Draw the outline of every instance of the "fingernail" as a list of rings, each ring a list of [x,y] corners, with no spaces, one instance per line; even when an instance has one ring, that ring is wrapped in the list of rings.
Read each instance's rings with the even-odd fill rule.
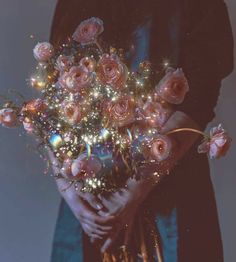
[[[105,253],[106,251],[106,247],[103,247],[101,250],[102,253]]]
[[[106,252],[109,247],[111,243],[111,239],[108,239],[107,242],[102,249],[102,253]]]
[[[97,209],[100,210],[104,207],[103,206],[99,204],[96,204]]]

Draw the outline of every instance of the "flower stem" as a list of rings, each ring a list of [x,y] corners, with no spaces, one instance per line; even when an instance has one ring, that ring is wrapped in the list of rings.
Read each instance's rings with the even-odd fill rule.
[[[103,49],[102,48],[98,41],[95,42],[95,43],[101,53],[103,53]]]
[[[170,131],[165,134],[168,135],[179,132],[185,132],[183,131],[190,132],[191,132],[199,134],[205,137],[204,138],[208,137],[207,136],[205,133],[199,130],[190,128],[177,128],[179,129],[175,129]]]

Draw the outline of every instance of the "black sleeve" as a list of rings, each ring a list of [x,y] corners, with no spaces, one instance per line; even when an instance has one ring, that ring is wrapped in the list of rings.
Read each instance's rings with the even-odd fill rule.
[[[233,38],[227,8],[224,2],[220,0],[198,0],[196,5],[187,10],[186,26],[181,48],[181,65],[189,81],[190,89],[183,104],[176,108],[182,110],[198,123],[203,130],[214,117],[214,108],[216,105],[221,85],[221,80],[229,74],[233,68]]]

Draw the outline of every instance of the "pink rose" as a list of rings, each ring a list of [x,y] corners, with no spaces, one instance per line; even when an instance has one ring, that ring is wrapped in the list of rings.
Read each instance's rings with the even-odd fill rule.
[[[70,69],[71,66],[72,68],[74,61],[74,57],[72,56],[61,55],[57,58],[56,62],[56,66],[54,67],[59,71],[61,72],[66,71]]]
[[[59,83],[61,87],[65,88],[69,91],[75,93],[79,92],[90,85],[91,85],[92,81],[92,75],[87,69],[87,68],[80,66],[74,66],[68,71],[70,72],[65,72],[59,79]]]
[[[32,134],[34,131],[34,125],[32,121],[32,120],[27,117],[25,117],[23,121],[23,126],[26,131],[28,134]]]
[[[122,63],[116,55],[112,55],[104,54],[100,60],[99,60],[97,68],[97,75],[101,83],[105,85],[109,85],[117,89],[120,89],[124,87],[128,78],[128,70],[125,64]]]
[[[38,43],[35,47],[33,51],[33,52],[35,59],[39,62],[47,62],[54,54],[54,50],[53,46],[49,43],[48,42],[44,42],[42,43]]]
[[[36,114],[44,112],[47,106],[46,107],[45,101],[39,98],[37,99],[35,99],[28,102],[24,105],[21,111],[21,114],[27,113],[31,115],[36,115]]]
[[[221,156],[225,156],[230,147],[232,140],[228,135],[226,131],[223,128],[221,124],[217,127],[215,127],[210,130],[210,138],[205,140],[200,146],[199,144],[198,151],[200,153],[208,153],[211,159],[216,158],[220,158]]]
[[[187,92],[189,91],[189,87],[188,82],[182,70],[183,69],[177,69],[175,70],[171,68],[170,67],[167,71],[166,75],[164,77],[156,87],[156,91],[158,96],[165,101],[171,104],[181,104],[183,101]]]
[[[98,18],[93,17],[91,18],[86,20],[80,23],[80,24],[77,28],[72,37],[76,42],[78,42],[83,45],[87,45],[96,42],[98,36],[104,31],[103,22],[102,20]]]
[[[80,63],[80,66],[86,67],[89,72],[94,72],[96,67],[96,60],[93,58],[89,57],[85,57],[81,59],[79,65]]]
[[[81,153],[78,158],[72,161],[70,171],[70,175],[67,175],[73,180],[77,180],[90,178],[94,177],[100,172],[102,168],[102,164],[99,158],[94,155],[91,155],[89,158],[86,153]],[[67,174],[69,174],[68,171]]]
[[[144,104],[143,108],[142,109],[141,107],[139,111],[142,113],[140,114],[144,121],[144,123],[148,123],[148,125],[154,128],[156,128],[161,129],[162,127],[166,122],[169,118],[171,116],[172,112],[171,108],[165,103],[150,101],[149,101]]]
[[[77,124],[81,121],[82,117],[82,112],[81,108],[79,104],[74,102],[75,101],[64,101],[62,105],[62,113],[65,118],[66,121],[72,125],[76,125]]]
[[[163,135],[158,135],[156,136],[147,142],[146,141],[145,145],[143,149],[143,153],[145,158],[151,160],[156,160],[157,162],[161,162],[167,159],[170,155],[172,151],[172,147],[173,148],[171,139],[167,136]]]
[[[7,127],[13,127],[17,126],[18,122],[18,114],[17,110],[16,110],[12,108],[4,108],[0,110],[0,124],[2,124],[2,126]]]
[[[119,98],[118,100],[110,102],[106,108],[106,110],[105,114],[108,113],[108,119],[111,123],[113,126],[122,127],[130,124],[134,122],[135,120],[135,103],[133,99],[131,97],[127,96],[125,97]]]

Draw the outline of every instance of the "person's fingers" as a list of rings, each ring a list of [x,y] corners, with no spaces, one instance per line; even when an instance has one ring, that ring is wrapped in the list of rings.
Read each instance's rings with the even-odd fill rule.
[[[93,208],[98,211],[103,209],[103,207],[102,203],[100,199],[94,195],[93,195],[90,193],[79,193],[80,196],[85,200],[86,200],[89,205]]]
[[[89,237],[91,237],[92,238],[94,242],[98,242],[96,241],[104,239],[98,235],[92,233],[92,235],[91,233]]]
[[[77,196],[78,200],[77,198],[79,208],[77,212],[80,217],[98,226],[112,226],[113,223],[114,225],[115,218],[112,216],[104,217],[100,217],[80,196]]]
[[[92,226],[88,223],[87,222],[83,222],[81,223],[85,226],[83,227],[86,227],[89,233],[100,237],[101,238],[108,235],[108,233],[100,230],[97,228],[95,227],[97,226]]]
[[[52,168],[55,173],[59,173],[60,171],[60,166],[61,166],[59,161],[55,156],[51,149],[49,148],[47,148],[47,152],[48,152],[49,159],[51,163]]]
[[[101,210],[97,212],[99,213],[98,214],[103,217],[106,217],[111,215],[108,210],[108,212]]]
[[[96,237],[92,236],[90,237],[90,241],[92,244],[96,244],[100,242],[98,241],[102,239],[99,238],[98,240]]]
[[[104,221],[104,224],[99,224],[100,218],[94,210],[88,205],[87,204],[82,197],[78,196],[77,197],[77,207],[79,208],[74,208],[74,212],[77,219],[86,223],[90,225],[91,227],[96,228],[104,232],[110,232],[113,228],[112,224],[106,224],[106,221],[110,221],[110,218],[102,220],[103,223]]]
[[[58,159],[56,158],[53,152],[50,148],[47,148],[47,150],[49,158],[52,163],[53,164],[58,165],[59,163]]]
[[[95,233],[93,231],[87,224],[83,223],[81,224],[84,231],[89,237],[95,239],[93,240],[98,240],[98,239],[102,240],[102,237]]]
[[[104,238],[102,238],[102,239],[95,236],[91,236],[90,239],[91,244],[95,245],[100,248],[101,244],[102,242],[103,244]]]
[[[108,237],[107,239],[101,247],[101,253],[104,253],[110,250],[117,238],[120,232],[120,229],[117,229],[117,230],[113,235]]]
[[[54,154],[50,148],[48,146],[47,151],[48,155],[50,160],[53,161],[55,157]]]
[[[83,217],[79,217],[81,218],[79,219],[81,223],[86,224],[90,229],[92,233],[95,233],[101,236],[104,236],[110,233],[112,228],[113,227],[108,228],[108,229],[104,227],[98,225],[88,220]]]
[[[81,197],[78,196],[78,198],[80,198],[80,205],[83,211],[82,214],[81,214],[84,219],[88,220],[93,223],[97,225],[104,226],[111,226],[114,224],[115,218],[114,216],[110,216],[102,217],[97,214]]]
[[[126,200],[124,196],[124,192],[121,190],[119,190],[111,195],[105,196],[99,195],[98,197],[101,201],[104,207],[104,208],[101,213],[104,217],[105,216],[109,213],[115,216],[119,214],[122,210],[126,204]],[[106,212],[106,210],[108,211],[110,212]]]
[[[104,226],[98,225],[88,220],[83,217],[82,219],[81,217],[81,221],[85,222],[86,223],[91,226],[91,227],[96,228],[102,231],[108,233],[110,232],[115,228],[111,226]]]
[[[59,178],[61,179],[55,179],[56,184],[60,193],[62,194],[65,199],[73,198],[73,196],[71,195],[75,194],[75,193],[68,189],[71,189],[73,185],[73,182],[71,181],[69,181],[63,178]]]
[[[89,212],[85,212],[84,217],[85,218],[96,224],[103,226],[104,225],[110,225],[112,226],[115,222],[115,217],[113,216],[102,217],[98,215],[95,213],[88,211]]]

